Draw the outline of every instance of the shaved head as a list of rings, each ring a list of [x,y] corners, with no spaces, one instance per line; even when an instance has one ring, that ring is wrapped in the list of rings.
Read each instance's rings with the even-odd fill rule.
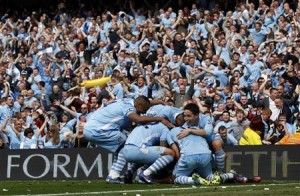
[[[146,113],[146,112],[150,107],[150,103],[149,99],[145,96],[141,96],[137,97],[134,101],[134,105],[138,113]]]

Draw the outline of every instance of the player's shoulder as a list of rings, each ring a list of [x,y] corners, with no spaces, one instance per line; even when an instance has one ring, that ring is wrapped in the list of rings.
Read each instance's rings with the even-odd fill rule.
[[[115,101],[118,103],[128,104],[132,104],[133,106],[134,102],[134,99],[130,98],[125,98]]]
[[[172,134],[175,134],[182,131],[184,128],[182,127],[176,127],[172,128],[169,132]]]
[[[207,120],[208,123],[212,123],[212,118],[208,115],[204,114],[200,114],[199,117],[201,121],[205,121],[206,122]]]
[[[158,104],[156,105],[154,105],[150,107],[151,110],[151,108],[155,110],[156,109],[168,108],[167,107],[166,105]]]

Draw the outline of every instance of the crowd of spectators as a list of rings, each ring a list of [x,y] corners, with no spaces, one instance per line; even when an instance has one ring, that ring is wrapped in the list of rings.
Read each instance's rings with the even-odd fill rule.
[[[108,10],[98,13],[92,10],[83,10],[85,4],[80,4],[81,14],[75,14],[67,9],[67,3],[59,3],[55,12],[48,13],[40,11],[30,12],[25,9],[17,15],[8,13],[1,16],[0,25],[0,93],[1,97],[0,116],[0,148],[7,148],[11,149],[93,147],[83,137],[83,126],[91,114],[108,102],[126,97],[133,98],[142,95],[154,100],[161,100],[166,104],[182,109],[185,104],[193,102],[199,106],[201,113],[211,116],[214,121],[214,131],[220,133],[225,145],[266,144],[300,144],[299,112],[300,94],[300,71],[299,67],[300,47],[300,4],[296,1],[273,0],[269,1],[259,0],[258,4],[251,1],[237,1],[235,10],[223,12],[215,0],[211,10],[205,9],[197,0],[192,6],[174,10],[167,4],[163,7],[149,5],[146,0],[144,7],[137,7],[133,1],[124,1],[126,9],[112,12]],[[97,86],[90,88],[78,85],[84,81],[97,79],[111,75],[111,81],[105,86]]]

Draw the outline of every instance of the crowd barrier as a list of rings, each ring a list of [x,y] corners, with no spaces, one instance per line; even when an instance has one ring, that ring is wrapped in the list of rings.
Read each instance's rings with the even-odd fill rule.
[[[0,150],[0,180],[59,180],[100,179],[106,177],[111,166],[113,158],[112,154],[100,148],[86,149],[52,149],[30,150]],[[228,171],[232,168],[245,176],[251,177],[254,176],[260,176],[265,180],[300,180],[300,158],[299,154],[300,150],[300,146],[233,146],[225,149],[227,155],[226,164],[226,170]]]

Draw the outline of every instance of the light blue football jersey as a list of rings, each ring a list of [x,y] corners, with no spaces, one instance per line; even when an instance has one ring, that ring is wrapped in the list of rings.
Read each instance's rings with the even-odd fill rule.
[[[178,139],[177,135],[185,128],[180,127],[176,127],[171,130],[167,136],[167,141],[169,145],[172,145],[173,143],[177,143],[179,147],[181,156],[185,156],[199,154],[210,154],[211,152],[209,149],[208,143],[207,143],[206,139],[201,136],[190,134],[187,136],[181,139]],[[199,127],[190,127],[196,129]]]
[[[151,123],[144,125],[140,125],[134,128],[134,129],[130,134],[127,139],[125,144],[128,144],[133,145],[139,147],[148,146],[152,146],[156,144],[160,145],[159,144],[160,141],[166,141],[167,139],[167,134],[169,131],[168,127],[161,123]]]
[[[203,128],[206,132],[206,136],[211,136],[209,135],[213,134],[213,121],[211,117],[207,115],[201,114],[199,114],[199,122],[197,126],[199,128]],[[189,128],[190,126],[186,123],[181,127],[185,128]]]
[[[101,108],[95,111],[90,117],[84,127],[85,130],[113,130],[120,129],[121,127],[131,123],[131,120],[127,116],[131,113],[136,113],[136,110],[134,106],[134,100],[132,99],[122,99],[108,104]]]
[[[160,117],[164,118],[168,120],[173,124],[175,125],[176,123],[176,118],[178,115],[183,113],[183,110],[175,107],[163,105],[155,105],[151,107],[150,107],[146,114],[147,116],[154,117]]]

